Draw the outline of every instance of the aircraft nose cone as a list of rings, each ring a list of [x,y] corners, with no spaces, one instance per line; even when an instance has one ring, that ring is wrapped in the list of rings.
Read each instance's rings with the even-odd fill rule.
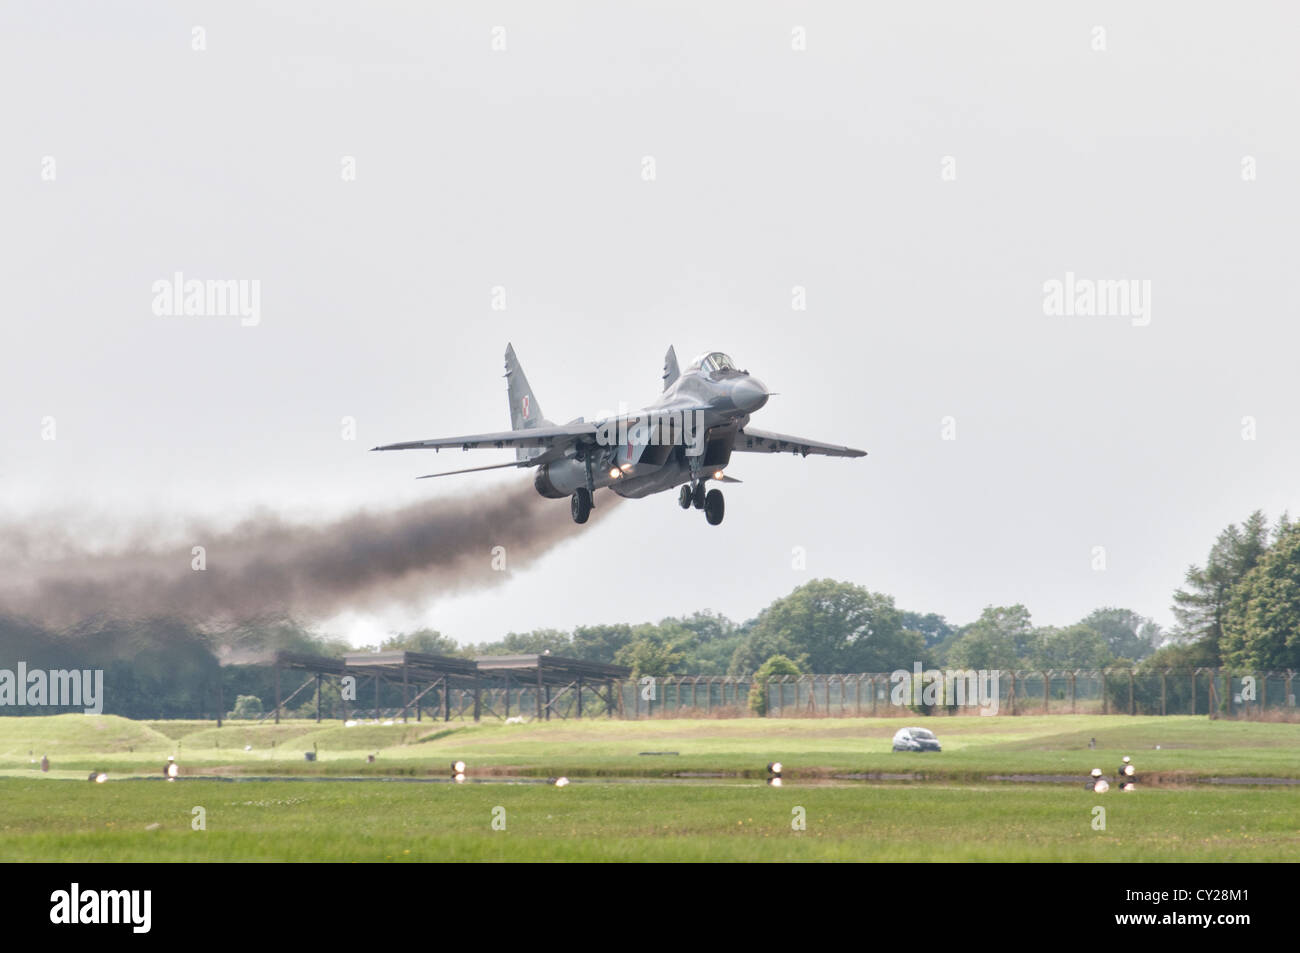
[[[746,413],[751,413],[764,406],[768,399],[769,393],[763,383],[757,379],[752,377],[739,378],[733,385],[732,399],[736,408]]]

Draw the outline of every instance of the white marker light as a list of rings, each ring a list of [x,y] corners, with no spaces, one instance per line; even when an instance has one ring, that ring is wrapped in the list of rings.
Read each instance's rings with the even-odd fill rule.
[[[714,472],[713,477],[716,480],[721,481],[724,475],[722,470],[718,470]]]
[[[466,770],[466,762],[458,760],[452,763],[451,767],[454,774],[464,774]]]
[[[1094,791],[1097,793],[1106,793],[1109,789],[1109,783],[1104,778],[1097,781],[1094,787]]]
[[[610,469],[609,473],[610,479],[616,479],[621,475],[621,471],[616,467]]]
[[[1135,767],[1131,764],[1126,764],[1124,770],[1124,774],[1127,776],[1133,776],[1135,773]]]
[[[563,787],[569,785],[569,779],[566,777],[558,777],[554,782],[555,787]]]
[[[105,783],[108,779],[108,775],[102,772],[98,772],[93,776],[93,780],[97,783]]]
[[[770,774],[778,777],[782,774],[783,766],[781,762],[772,762],[767,765],[767,769]]]

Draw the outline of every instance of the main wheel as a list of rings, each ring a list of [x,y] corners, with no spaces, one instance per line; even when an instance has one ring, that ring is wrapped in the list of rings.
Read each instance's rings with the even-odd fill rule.
[[[585,487],[580,487],[573,494],[571,498],[571,514],[575,523],[581,524],[587,522],[592,506],[591,495]]]
[[[684,509],[689,509],[692,504],[692,491],[690,485],[682,485],[679,496],[679,506]]]
[[[717,525],[722,522],[725,510],[725,504],[722,492],[716,488],[708,492],[705,498],[704,507],[706,518],[709,524]]]
[[[703,509],[705,505],[706,491],[703,479],[694,487],[692,500],[693,504],[696,509]]]

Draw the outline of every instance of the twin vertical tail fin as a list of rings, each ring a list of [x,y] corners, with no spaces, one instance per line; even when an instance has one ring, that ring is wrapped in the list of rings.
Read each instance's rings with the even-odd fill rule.
[[[548,424],[520,365],[512,346],[508,344],[505,353],[505,367],[508,384],[511,424],[513,430],[530,429]],[[517,460],[524,460],[541,453],[538,449],[525,449],[521,448],[516,450]]]
[[[678,363],[674,348],[671,345],[665,356],[663,379],[664,383],[663,388],[666,391],[677,380],[680,375]]]

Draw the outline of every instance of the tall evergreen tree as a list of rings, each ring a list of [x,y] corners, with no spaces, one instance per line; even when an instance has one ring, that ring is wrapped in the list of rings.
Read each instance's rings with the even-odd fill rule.
[[[1185,575],[1185,588],[1175,591],[1173,612],[1177,620],[1179,638],[1191,641],[1205,640],[1213,647],[1216,664],[1221,658],[1225,615],[1235,587],[1258,562],[1269,545],[1269,530],[1266,517],[1258,509],[1239,527],[1233,523],[1220,533],[1203,568],[1192,565]]]
[[[1284,521],[1280,526],[1276,541],[1234,588],[1225,612],[1220,650],[1222,661],[1232,667],[1260,670],[1300,669],[1300,526],[1293,526]]]

